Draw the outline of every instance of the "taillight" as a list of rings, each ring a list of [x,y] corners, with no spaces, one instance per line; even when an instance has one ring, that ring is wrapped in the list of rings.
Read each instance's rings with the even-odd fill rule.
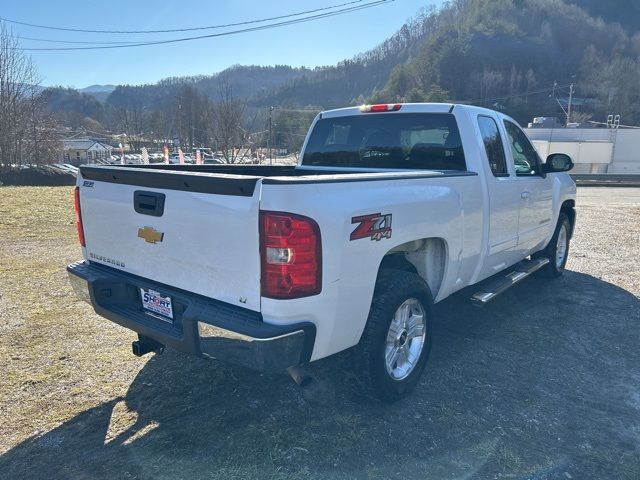
[[[320,231],[316,222],[311,218],[284,212],[260,211],[260,218],[261,284],[262,296],[279,299],[288,299],[304,297],[318,294],[321,290],[321,278],[322,268]]]
[[[79,187],[76,186],[74,192],[74,203],[75,219],[78,237],[81,246],[85,247],[85,241],[82,220],[81,208],[80,203],[80,192]]]
[[[402,105],[400,104],[376,104],[372,105],[362,105],[359,110],[364,113],[386,112],[391,111],[397,111],[401,109]]]

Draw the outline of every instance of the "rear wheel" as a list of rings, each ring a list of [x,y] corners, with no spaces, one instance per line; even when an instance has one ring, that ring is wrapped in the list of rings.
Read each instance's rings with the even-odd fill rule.
[[[428,287],[422,278],[416,274],[397,270],[385,270],[380,273],[376,286],[368,320],[360,341],[352,353],[356,376],[359,384],[364,393],[387,402],[397,401],[410,393],[416,386],[424,369],[431,347],[431,310],[432,300]]]
[[[548,258],[550,262],[540,271],[545,275],[552,278],[556,278],[563,274],[568,259],[571,225],[568,217],[564,212],[560,212],[558,222],[553,236],[546,248],[535,256],[537,257]]]

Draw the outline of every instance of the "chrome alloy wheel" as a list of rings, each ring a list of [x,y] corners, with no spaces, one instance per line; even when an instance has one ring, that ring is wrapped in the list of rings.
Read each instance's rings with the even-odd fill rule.
[[[561,268],[565,259],[567,251],[568,243],[568,237],[566,225],[562,223],[559,230],[557,239],[555,260],[557,269]]]
[[[385,347],[385,363],[387,372],[393,380],[401,381],[409,376],[417,364],[424,347],[426,336],[426,312],[421,302],[414,298],[409,298],[401,304],[395,312],[388,331]]]

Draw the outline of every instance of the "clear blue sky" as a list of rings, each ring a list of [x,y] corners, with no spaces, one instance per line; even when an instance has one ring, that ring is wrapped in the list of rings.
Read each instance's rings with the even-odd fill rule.
[[[332,64],[374,47],[392,34],[422,7],[432,4],[440,4],[442,0],[397,0],[391,3],[338,16],[268,30],[174,44],[109,50],[30,52],[45,85],[62,85],[80,88],[94,84],[152,83],[164,77],[214,73],[234,64],[313,66]],[[166,29],[223,24],[287,14],[343,3],[349,0],[288,0],[270,1],[248,0],[106,0],[5,0],[0,15],[9,19],[36,24],[97,30],[135,30]],[[89,41],[93,42],[153,40],[218,32],[224,30],[150,35],[135,34],[117,35],[56,31],[9,24],[14,33],[20,36],[56,40]],[[72,46],[22,39],[22,47]]]

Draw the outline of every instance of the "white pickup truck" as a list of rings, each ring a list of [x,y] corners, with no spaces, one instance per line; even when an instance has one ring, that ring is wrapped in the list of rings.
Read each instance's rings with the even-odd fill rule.
[[[116,166],[81,166],[75,193],[76,219],[84,260],[67,267],[75,290],[99,315],[139,333],[132,347],[137,356],[168,347],[268,371],[302,365],[348,349],[357,378],[368,392],[390,402],[403,397],[418,383],[431,347],[432,304],[472,284],[471,300],[481,305],[539,268],[552,277],[562,274],[575,221],[575,184],[566,173],[573,165],[568,155],[553,154],[543,163],[517,123],[503,114],[471,106],[448,104],[384,104],[325,111],[315,117],[296,166],[174,165]]]

